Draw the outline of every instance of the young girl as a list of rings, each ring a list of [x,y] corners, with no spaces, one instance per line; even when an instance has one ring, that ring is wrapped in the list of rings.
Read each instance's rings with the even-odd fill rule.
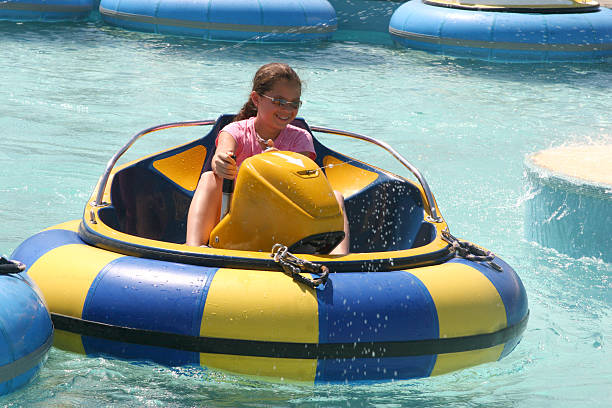
[[[270,63],[259,68],[254,77],[252,91],[249,98],[232,123],[226,126],[220,131],[216,141],[217,147],[211,163],[212,170],[202,174],[191,203],[188,215],[186,244],[193,246],[208,244],[209,236],[219,219],[221,206],[222,184],[224,178],[234,179],[241,164],[246,158],[270,149],[298,152],[312,159],[316,157],[311,135],[305,130],[289,124],[295,119],[301,103],[301,82],[295,71],[286,64]],[[348,254],[349,246],[348,222],[346,217],[342,195],[338,192],[334,192],[344,215],[344,223],[345,239],[331,252],[337,254]]]

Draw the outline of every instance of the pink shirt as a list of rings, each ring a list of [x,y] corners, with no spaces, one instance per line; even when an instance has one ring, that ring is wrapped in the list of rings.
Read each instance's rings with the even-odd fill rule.
[[[237,167],[247,158],[264,151],[257,139],[254,125],[255,116],[247,119],[231,123],[225,126],[222,130],[231,134],[237,143],[235,151]],[[291,125],[287,125],[280,133],[274,141],[274,147],[279,150],[283,151],[302,152],[310,152],[309,157],[314,160],[316,156],[313,143],[312,138],[309,132],[301,128]]]

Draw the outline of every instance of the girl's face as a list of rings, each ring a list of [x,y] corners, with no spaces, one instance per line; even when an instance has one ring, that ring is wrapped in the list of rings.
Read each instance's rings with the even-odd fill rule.
[[[253,91],[251,97],[255,105],[258,109],[257,118],[260,123],[271,131],[279,132],[295,119],[298,109],[290,104],[282,105],[272,99],[282,99],[289,102],[299,102],[301,94],[300,88],[295,82],[281,81],[277,81],[269,91],[261,95]]]

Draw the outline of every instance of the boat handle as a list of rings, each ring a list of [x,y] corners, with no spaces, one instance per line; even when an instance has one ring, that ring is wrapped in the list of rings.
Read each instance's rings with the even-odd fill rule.
[[[104,193],[112,170],[121,156],[139,139],[144,135],[158,131],[172,128],[183,127],[214,125],[217,120],[200,120],[198,121],[187,121],[167,123],[148,128],[134,135],[122,148],[118,150],[108,162],[105,170],[98,184],[98,188],[95,200],[91,204],[92,206],[97,207],[108,205],[102,202]]]
[[[388,144],[384,142],[371,137],[352,132],[345,131],[323,127],[311,126],[311,130],[319,132],[349,137],[369,142],[382,148],[388,152],[414,175],[421,185],[425,194],[425,198],[431,221],[438,223],[443,221],[442,217],[438,214],[433,195],[425,178],[418,169],[409,162]]]
[[[438,214],[433,195],[426,180],[419,170],[403,157],[387,143],[374,138],[356,133],[323,127],[315,126],[310,126],[311,130],[318,132],[345,136],[369,142],[378,146],[384,149],[388,152],[414,175],[422,186],[429,211],[431,220],[435,222],[443,222],[442,218]],[[197,121],[185,121],[168,123],[155,126],[143,130],[134,135],[125,145],[118,150],[108,162],[98,184],[98,188],[95,200],[90,205],[97,207],[107,205],[101,201],[112,170],[121,156],[139,139],[144,135],[158,131],[172,128],[214,125],[217,120],[199,120]]]

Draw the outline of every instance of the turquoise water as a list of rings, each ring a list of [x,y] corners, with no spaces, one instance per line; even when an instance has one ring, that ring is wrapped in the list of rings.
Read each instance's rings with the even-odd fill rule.
[[[524,240],[524,201],[530,198],[523,172],[524,155],[545,148],[571,142],[612,141],[612,64],[505,65],[455,60],[400,48],[343,42],[288,46],[210,43],[124,31],[97,22],[44,25],[0,22],[0,162],[0,252],[10,254],[24,239],[45,227],[81,216],[83,206],[108,159],[132,134],[153,124],[192,119],[206,119],[237,110],[247,98],[251,77],[259,65],[276,59],[292,64],[306,83],[300,115],[313,124],[355,131],[387,141],[424,172],[453,234],[489,247],[516,268],[528,292],[531,317],[524,338],[513,353],[501,361],[434,378],[369,386],[307,386],[265,383],[210,371],[133,364],[107,358],[90,358],[53,349],[39,376],[25,389],[0,398],[0,406],[189,406],[422,407],[500,407],[577,406],[604,407],[612,405],[612,266],[594,258],[573,259]],[[348,139],[320,136],[326,144],[404,175],[384,152]],[[152,134],[134,146],[133,158],[197,137],[196,131]]]

